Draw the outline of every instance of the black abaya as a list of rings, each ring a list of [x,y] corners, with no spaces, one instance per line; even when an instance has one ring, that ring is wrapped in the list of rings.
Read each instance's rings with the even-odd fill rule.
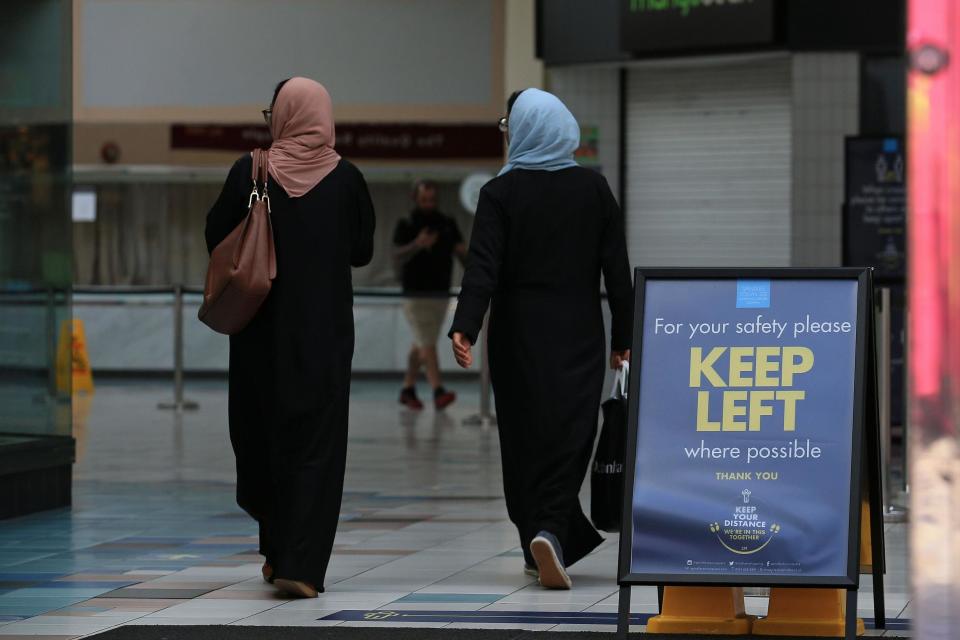
[[[339,516],[345,467],[351,363],[354,349],[353,301],[351,267],[366,265],[372,257],[375,219],[372,203],[362,174],[348,161],[344,160],[306,195],[291,199],[272,178],[268,188],[277,261],[277,276],[267,299],[250,325],[230,339],[229,391],[230,436],[237,462],[237,503],[260,524],[260,549],[278,577],[307,582],[322,590]],[[206,242],[211,251],[244,217],[251,188],[252,157],[245,155],[234,164],[220,195],[207,217]]]
[[[632,288],[621,212],[603,177],[592,170],[576,167],[557,171],[513,170],[491,181],[481,190],[465,275],[451,334],[461,331],[475,344],[487,309],[491,305],[489,353],[501,445],[504,488],[509,517],[517,527],[527,563],[533,565],[528,545],[542,529],[558,537],[567,567],[584,557],[603,540],[581,510],[578,495],[589,464],[597,427],[605,366],[604,326],[601,308],[600,277],[603,273],[612,313],[612,348],[619,352],[630,348]]]

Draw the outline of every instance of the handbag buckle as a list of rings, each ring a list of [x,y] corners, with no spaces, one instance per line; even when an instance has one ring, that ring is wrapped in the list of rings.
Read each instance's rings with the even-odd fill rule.
[[[259,193],[255,185],[249,197],[248,202],[248,210],[252,206],[255,198],[258,200],[260,199]]]

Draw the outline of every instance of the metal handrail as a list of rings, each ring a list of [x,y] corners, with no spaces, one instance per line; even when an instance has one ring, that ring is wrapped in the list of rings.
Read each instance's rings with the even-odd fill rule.
[[[90,295],[119,295],[126,294],[149,295],[174,295],[178,289],[177,285],[163,286],[109,285],[79,285],[72,288],[73,294]],[[382,288],[355,288],[352,294],[356,297],[406,298],[413,297],[421,298],[426,297],[450,298],[459,296],[459,290],[453,289],[447,292],[430,292],[418,293],[414,296],[394,287],[384,287]],[[203,286],[193,285],[184,285],[179,289],[186,295],[202,295],[204,291]],[[32,293],[47,293],[47,289],[35,289]]]
[[[168,295],[174,297],[173,355],[174,365],[174,398],[172,402],[159,404],[160,408],[179,411],[197,408],[197,403],[184,399],[184,358],[183,319],[184,297],[188,295],[203,295],[203,287],[196,285],[173,285],[167,286],[145,285],[78,285],[71,288],[44,288],[28,287],[12,291],[0,291],[0,296],[48,295],[55,293],[86,296],[153,295]],[[487,427],[495,423],[492,407],[492,385],[487,354],[488,327],[485,320],[479,357],[480,363],[480,410],[478,415],[469,417],[466,422]],[[360,288],[353,291],[354,297],[369,298],[402,299],[418,297],[457,298],[459,290],[451,290],[445,293],[425,293],[412,296],[397,288]],[[72,303],[84,306],[92,304],[104,304],[76,300]],[[151,306],[157,304],[140,301],[134,304]],[[606,299],[606,293],[602,291],[601,296]]]

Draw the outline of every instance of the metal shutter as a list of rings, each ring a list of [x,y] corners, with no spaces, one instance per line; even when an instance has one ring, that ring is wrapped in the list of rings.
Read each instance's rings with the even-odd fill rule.
[[[790,264],[791,147],[790,68],[787,56],[698,65],[663,63],[659,66],[630,69],[628,77],[627,128],[627,232],[631,262],[636,266],[784,266]]]

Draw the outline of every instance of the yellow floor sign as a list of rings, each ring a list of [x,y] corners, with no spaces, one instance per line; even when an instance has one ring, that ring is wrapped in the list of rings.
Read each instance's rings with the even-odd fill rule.
[[[664,588],[662,613],[649,619],[647,626],[647,633],[666,634],[743,635],[750,634],[755,617],[746,615],[743,587],[706,587],[700,586],[690,587],[668,586]]]
[[[753,633],[757,635],[780,636],[844,637],[846,621],[846,593],[845,589],[815,588],[773,588],[771,591],[767,616],[753,623]],[[858,618],[856,635],[865,635],[864,621]]]
[[[62,393],[94,393],[94,388],[83,322],[79,319],[63,321],[60,332],[57,356],[57,388]]]

